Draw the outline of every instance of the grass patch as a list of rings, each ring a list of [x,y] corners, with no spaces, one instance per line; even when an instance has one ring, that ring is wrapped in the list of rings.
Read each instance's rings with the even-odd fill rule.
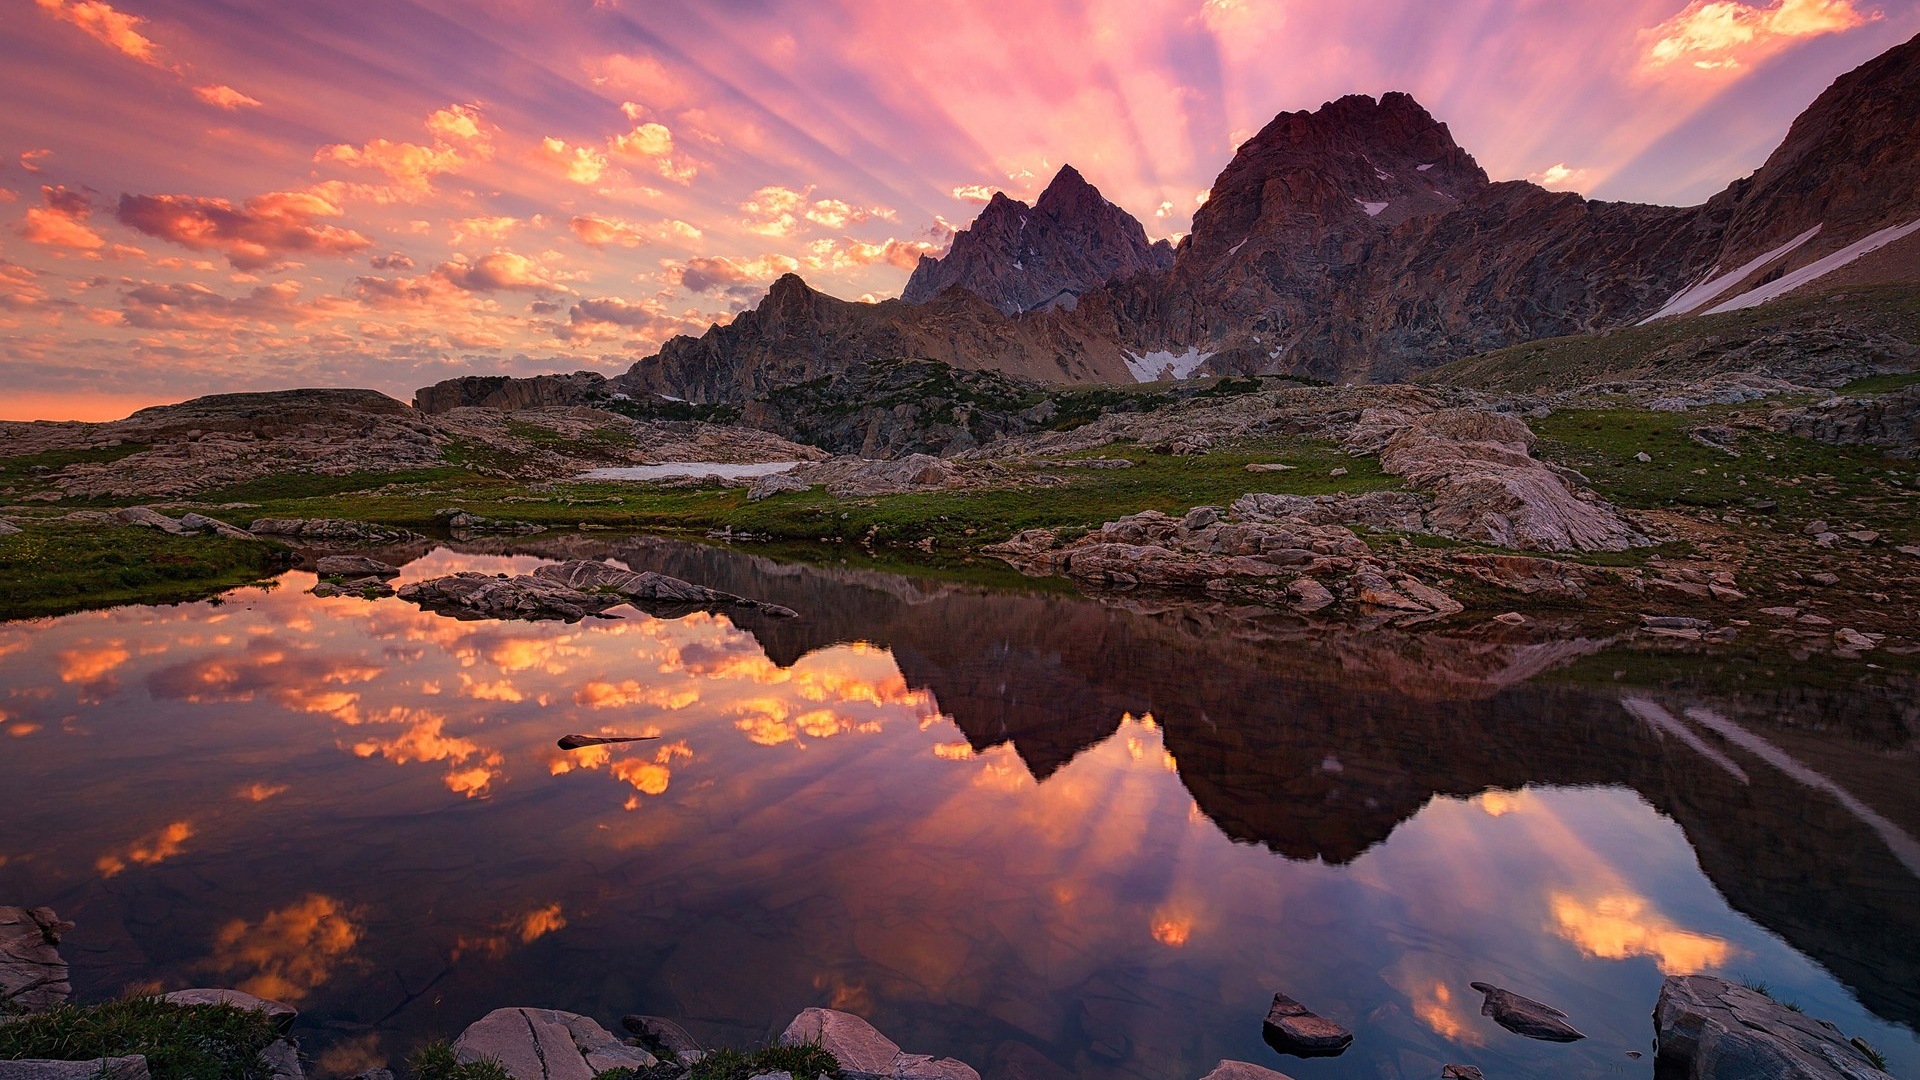
[[[135,1054],[145,1055],[153,1080],[264,1080],[270,1073],[258,1054],[279,1036],[272,1021],[263,1013],[222,1005],[176,1005],[157,998],[137,998],[85,1006],[67,1005],[0,1024],[0,1059],[84,1060]]]
[[[0,458],[0,478],[10,479],[23,476],[40,475],[34,471],[41,468],[54,473],[69,465],[88,463],[108,463],[122,459],[150,448],[148,444],[136,443],[123,443],[117,446],[55,450],[33,454]]]
[[[284,567],[285,548],[264,540],[237,540],[214,536],[173,536],[143,527],[28,522],[21,533],[0,537],[0,620],[39,616],[126,603],[166,603],[197,599],[268,576]]]
[[[425,1044],[408,1055],[405,1062],[408,1074],[415,1080],[513,1080],[512,1076],[495,1060],[484,1058],[475,1062],[461,1062],[456,1059],[448,1043],[442,1040]]]
[[[318,498],[379,488],[390,485],[427,484],[446,484],[461,481],[472,475],[463,470],[453,467],[392,472],[363,472],[335,475],[297,473],[277,474],[198,494],[194,498],[197,503],[209,506],[227,502],[261,502]]]
[[[722,1049],[711,1052],[693,1065],[689,1080],[747,1080],[754,1076],[771,1072],[787,1072],[797,1080],[810,1080],[822,1076],[837,1080],[842,1076],[839,1062],[832,1054],[816,1044],[792,1047],[772,1046],[745,1052],[732,1049]]]
[[[1852,396],[1875,395],[1889,392],[1920,384],[1920,372],[1874,376],[1854,381],[1840,388],[1838,393]]]

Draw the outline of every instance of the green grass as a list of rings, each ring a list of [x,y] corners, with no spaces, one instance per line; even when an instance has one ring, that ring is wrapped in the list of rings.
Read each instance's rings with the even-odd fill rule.
[[[839,1080],[842,1075],[839,1063],[832,1054],[814,1043],[795,1047],[771,1046],[753,1050],[721,1049],[710,1052],[693,1064],[689,1075],[682,1063],[668,1059],[649,1069],[616,1068],[599,1072],[593,1080],[673,1080],[687,1074],[689,1080],[745,1080],[764,1073],[785,1071],[798,1080],[811,1080],[823,1076]],[[405,1061],[410,1080],[513,1080],[498,1063],[490,1059],[464,1063],[458,1061],[446,1041],[435,1041],[417,1048]]]
[[[107,463],[119,460],[150,448],[148,444],[124,443],[118,446],[56,450],[33,454],[0,458],[0,479],[10,480],[18,477],[38,475],[33,470],[38,467],[57,472],[68,465],[87,463]]]
[[[1920,372],[1874,376],[1853,381],[1840,388],[1839,393],[1854,396],[1877,395],[1920,384]]]
[[[68,1005],[0,1024],[0,1059],[84,1060],[135,1054],[145,1055],[153,1080],[262,1080],[270,1074],[258,1054],[279,1036],[266,1014],[223,1005],[175,1005],[156,998],[137,998],[84,1006]]]
[[[421,484],[428,485],[462,481],[472,475],[456,467],[392,472],[361,472],[338,475],[303,474],[277,474],[197,494],[193,498],[194,503],[211,507],[228,502],[259,502],[309,499],[360,491],[368,491],[391,485]]]
[[[434,1041],[419,1047],[406,1058],[406,1070],[413,1080],[513,1080],[512,1076],[496,1061],[487,1057],[475,1062],[459,1062],[454,1056],[450,1046],[444,1041]]]
[[[284,566],[285,549],[276,543],[207,536],[172,536],[144,527],[27,522],[22,532],[0,538],[0,620],[39,616],[126,603],[166,603],[197,599],[269,576]]]

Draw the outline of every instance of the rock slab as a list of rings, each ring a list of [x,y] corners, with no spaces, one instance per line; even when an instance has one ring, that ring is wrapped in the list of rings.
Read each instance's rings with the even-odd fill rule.
[[[1804,1015],[1746,987],[1710,976],[1668,976],[1663,985],[1653,1017],[1656,1034],[1656,1067],[1659,1077],[1683,1080],[1889,1080],[1833,1024]]]
[[[1471,988],[1486,995],[1481,1012],[1509,1031],[1534,1039],[1557,1042],[1572,1042],[1585,1038],[1584,1034],[1567,1023],[1564,1012],[1540,1002],[1482,982],[1472,982]]]
[[[1263,1025],[1263,1034],[1269,1045],[1282,1052],[1304,1057],[1337,1055],[1345,1050],[1353,1040],[1352,1032],[1340,1025],[1316,1014],[1283,993],[1276,993]]]
[[[517,1080],[591,1080],[597,1073],[618,1068],[647,1069],[657,1062],[647,1051],[625,1045],[592,1019],[570,1012],[532,1008],[505,1008],[495,1010],[468,1027],[451,1047],[455,1058],[464,1063],[492,1059]]]
[[[795,1017],[779,1038],[784,1046],[819,1045],[838,1059],[845,1080],[979,1080],[979,1074],[971,1067],[954,1059],[906,1053],[860,1017],[841,1011],[822,1008],[808,1008]]]
[[[220,988],[195,988],[166,993],[162,999],[175,1005],[227,1005],[246,1011],[264,1012],[282,1034],[290,1029],[299,1013],[292,1006],[237,990]]]
[[[57,950],[61,934],[72,929],[74,924],[60,920],[50,908],[0,906],[0,1001],[10,1008],[34,1012],[52,1008],[65,1002],[71,991],[67,965]]]

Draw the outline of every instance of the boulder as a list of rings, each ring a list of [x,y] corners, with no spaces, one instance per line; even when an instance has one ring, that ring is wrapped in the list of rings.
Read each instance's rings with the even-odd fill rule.
[[[189,511],[178,520],[182,529],[189,532],[202,533],[210,533],[231,539],[251,540],[255,538],[252,534],[219,519]]]
[[[1242,1061],[1232,1060],[1222,1060],[1200,1080],[1292,1080],[1287,1075],[1261,1066]]]
[[[397,576],[401,572],[395,567],[382,561],[360,555],[326,555],[316,560],[315,567],[317,573],[324,577],[359,578],[366,577],[389,578]]]
[[[1282,993],[1276,993],[1263,1025],[1263,1035],[1268,1044],[1281,1052],[1303,1057],[1333,1056],[1344,1052],[1354,1039],[1348,1029],[1309,1010],[1305,1006]]]
[[[927,1055],[907,1054],[860,1017],[841,1011],[816,1007],[803,1010],[782,1033],[779,1040],[784,1046],[819,1045],[838,1059],[845,1080],[979,1080],[979,1074],[969,1066],[951,1058],[935,1059]]]
[[[665,1058],[681,1058],[689,1054],[702,1052],[704,1048],[679,1024],[664,1018],[640,1014],[630,1014],[622,1018],[621,1026],[640,1041],[641,1045],[658,1056]]]
[[[1548,1005],[1482,982],[1472,982],[1471,988],[1486,995],[1481,1010],[1482,1014],[1493,1018],[1496,1023],[1513,1033],[1544,1041],[1571,1042],[1582,1039],[1586,1036],[1565,1022],[1566,1014]]]
[[[217,988],[194,988],[166,993],[162,999],[176,1005],[227,1005],[246,1011],[263,1012],[283,1034],[289,1030],[299,1014],[292,1006],[237,990]]]
[[[570,560],[562,563],[539,567],[533,572],[535,576],[582,592],[609,595],[640,603],[707,608],[721,607],[753,610],[775,617],[794,617],[797,613],[785,607],[716,590],[652,571],[629,571],[608,563],[589,560]]]
[[[749,501],[759,501],[782,493],[810,491],[812,484],[804,478],[795,476],[789,472],[759,476],[748,486],[747,497]]]
[[[570,1012],[532,1008],[505,1008],[495,1010],[468,1027],[453,1044],[452,1051],[457,1060],[464,1063],[492,1059],[517,1080],[591,1080],[596,1074],[615,1068],[648,1069],[657,1062],[650,1052],[623,1044],[592,1019]]]
[[[1660,1077],[1677,1080],[1890,1080],[1831,1023],[1811,1018],[1749,988],[1710,976],[1669,976],[1664,983],[1653,1015],[1656,1037],[1656,1068]]]
[[[543,577],[495,575],[469,571],[407,584],[396,591],[398,597],[438,613],[462,619],[543,620],[577,621],[625,601],[616,594],[585,593]]]
[[[483,533],[513,535],[527,535],[546,531],[546,526],[524,521],[491,518],[471,513],[462,509],[451,508],[435,511],[435,520],[453,533]]]
[[[0,519],[0,536],[16,535],[23,531],[19,525],[10,520],[4,519]]]
[[[364,599],[378,599],[395,595],[395,589],[384,580],[374,577],[360,577],[337,582],[320,580],[309,592],[314,596],[324,598],[342,596]]]
[[[63,1004],[71,993],[68,967],[56,948],[63,933],[72,929],[74,924],[59,919],[51,909],[43,907],[27,908],[0,905],[0,1002],[10,1009],[38,1012]]]
[[[127,1056],[74,1061],[32,1059],[0,1060],[0,1080],[151,1080],[146,1058],[142,1055]]]
[[[949,488],[965,483],[961,470],[948,460],[916,452],[895,460],[878,460],[849,456],[836,457],[826,461],[803,464],[783,474],[790,482],[825,486],[834,497],[860,497]]]
[[[1434,505],[1427,517],[1427,528],[1440,535],[1525,550],[1569,551],[1620,550],[1648,543],[1610,504],[1575,493],[1561,473],[1530,455],[1534,435],[1519,417],[1478,409],[1444,409],[1418,418],[1389,440],[1380,452],[1381,467],[1433,496]]]
[[[152,528],[170,535],[184,535],[186,531],[181,522],[144,506],[135,506],[121,509],[113,513],[114,519],[121,524]]]
[[[277,536],[303,540],[349,544],[389,544],[420,539],[419,534],[405,529],[343,519],[256,519],[247,527],[251,534]]]
[[[270,1080],[304,1080],[304,1072],[297,1047],[292,1040],[282,1037],[271,1043],[260,1052],[259,1059],[266,1066]]]

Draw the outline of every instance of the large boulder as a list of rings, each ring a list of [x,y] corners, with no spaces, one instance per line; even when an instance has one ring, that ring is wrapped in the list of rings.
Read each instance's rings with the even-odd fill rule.
[[[1912,457],[1920,450],[1920,384],[1876,396],[1838,397],[1810,406],[1785,411],[1772,418],[1775,429],[1828,444],[1875,446],[1897,456]]]
[[[979,1074],[971,1067],[954,1059],[906,1053],[860,1017],[841,1011],[816,1007],[803,1010],[788,1026],[780,1037],[780,1044],[787,1046],[817,1044],[835,1057],[846,1080],[979,1080]]]
[[[324,577],[359,578],[369,577],[388,578],[397,576],[401,572],[395,567],[382,561],[359,555],[327,555],[316,560],[315,567],[317,573]]]
[[[575,622],[625,601],[615,593],[586,593],[556,581],[530,575],[493,575],[470,571],[406,584],[397,591],[398,597],[435,612],[461,619],[552,620]]]
[[[1568,1023],[1564,1012],[1541,1002],[1483,982],[1472,982],[1471,988],[1486,995],[1480,1012],[1510,1032],[1543,1041],[1571,1042],[1587,1037]]]
[[[1530,455],[1534,437],[1523,421],[1513,415],[1478,409],[1447,409],[1414,418],[1387,442],[1380,453],[1381,468],[1431,495],[1435,503],[1427,516],[1427,528],[1438,535],[1525,550],[1566,551],[1617,551],[1648,543],[1611,505],[1575,491],[1561,473]]]
[[[463,1063],[493,1060],[517,1080],[590,1080],[599,1073],[618,1068],[649,1069],[657,1060],[645,1050],[625,1045],[592,1019],[570,1012],[533,1008],[505,1008],[495,1010],[468,1027],[451,1046],[455,1058]]]
[[[56,949],[62,934],[73,927],[72,923],[60,920],[50,908],[0,906],[0,1002],[9,1008],[37,1012],[63,1004],[72,992],[67,965]]]
[[[1271,1069],[1243,1061],[1223,1059],[1214,1068],[1200,1080],[1292,1080],[1287,1075]]]
[[[226,1005],[246,1011],[263,1012],[283,1034],[290,1029],[299,1013],[292,1006],[237,990],[221,988],[194,988],[166,993],[162,999],[176,1005]]]
[[[1656,1070],[1665,1080],[1891,1080],[1831,1023],[1811,1018],[1747,987],[1710,976],[1670,976],[1664,982],[1653,1017],[1656,1035]]]
[[[1270,1009],[1263,1023],[1263,1035],[1268,1044],[1283,1052],[1305,1057],[1331,1056],[1341,1054],[1353,1041],[1353,1033],[1339,1024],[1315,1013],[1283,993],[1275,993]]]

